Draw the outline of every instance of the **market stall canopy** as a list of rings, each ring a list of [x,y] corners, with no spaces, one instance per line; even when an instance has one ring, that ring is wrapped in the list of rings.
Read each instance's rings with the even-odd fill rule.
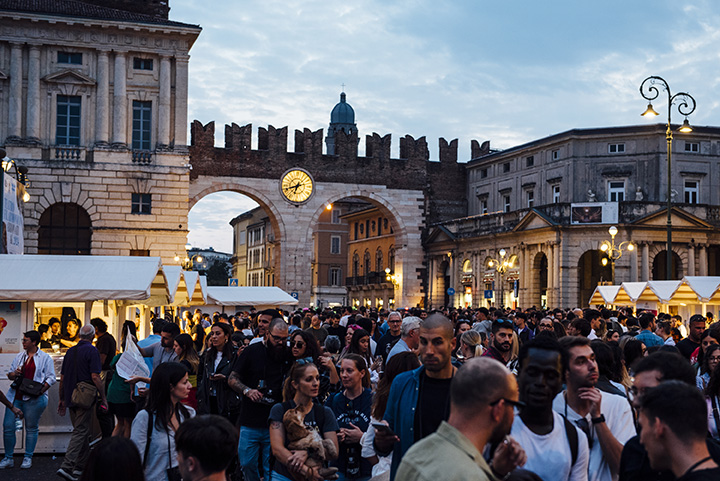
[[[204,285],[201,279],[205,279],[205,276],[200,276],[198,271],[187,271],[183,270],[181,284],[185,289],[184,295],[176,294],[174,300],[173,305],[180,306],[201,305],[205,305],[207,300],[207,295],[205,291],[206,283]]]
[[[716,303],[720,302],[720,277],[714,276],[686,276],[683,280],[686,286],[694,292],[701,303]]]
[[[290,306],[298,304],[298,300],[293,297],[278,287],[227,287],[207,286],[207,305],[230,306],[252,306],[258,308],[267,308],[277,306]]]
[[[644,294],[645,296],[641,301],[657,301],[657,298],[651,290],[647,289],[648,282],[625,282],[622,283],[613,303],[617,305],[625,305],[637,303]]]
[[[85,256],[23,255],[12,255],[4,254],[0,258],[0,300],[57,301],[134,300],[146,300],[153,294],[171,296],[161,266],[161,259],[157,257]]]
[[[590,305],[609,304],[613,304],[616,296],[621,287],[612,285],[608,286],[602,285],[604,286],[597,286],[591,297],[589,304]]]

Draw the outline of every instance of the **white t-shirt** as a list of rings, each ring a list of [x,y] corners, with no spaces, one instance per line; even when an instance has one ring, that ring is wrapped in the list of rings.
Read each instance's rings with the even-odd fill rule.
[[[527,461],[523,468],[534,472],[545,481],[588,481],[589,450],[586,436],[582,430],[576,429],[577,433],[578,449],[576,462],[572,466],[572,453],[563,418],[559,413],[554,412],[554,423],[552,432],[545,435],[538,435],[531,431],[516,412],[511,432],[512,437],[522,446],[527,455]]]
[[[605,416],[606,424],[618,442],[623,445],[631,438],[636,435],[636,431],[629,402],[626,398],[601,391],[601,413]],[[617,474],[612,474],[609,466],[603,454],[597,433],[592,425],[590,413],[586,417],[591,429],[593,444],[590,454],[589,467],[589,481],[614,481],[618,479]],[[565,401],[564,392],[560,392],[553,402],[553,409],[560,414],[566,414],[569,421],[574,422],[581,418]]]

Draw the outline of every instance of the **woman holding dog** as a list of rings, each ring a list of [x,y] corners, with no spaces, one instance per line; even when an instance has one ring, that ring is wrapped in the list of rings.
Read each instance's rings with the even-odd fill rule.
[[[373,395],[370,386],[370,374],[365,360],[359,354],[346,354],[341,363],[340,375],[344,390],[329,398],[327,406],[331,408],[337,418],[340,429],[338,433],[338,439],[340,443],[339,458],[331,465],[338,468],[338,481],[352,480],[363,481],[370,480],[372,473],[372,464],[361,456],[361,439],[370,424]]]
[[[318,468],[312,468],[305,465],[309,454],[304,450],[292,451],[287,448],[288,442],[285,426],[283,420],[286,412],[293,409],[298,410],[303,417],[305,428],[317,430],[323,439],[331,441],[336,454],[338,449],[338,439],[337,435],[338,427],[336,419],[331,409],[314,403],[313,399],[318,396],[320,385],[319,373],[315,364],[301,359],[293,365],[285,381],[283,389],[283,397],[285,401],[274,405],[269,415],[271,448],[275,459],[270,478],[271,481],[293,481],[294,476],[319,481],[323,479],[319,472]]]

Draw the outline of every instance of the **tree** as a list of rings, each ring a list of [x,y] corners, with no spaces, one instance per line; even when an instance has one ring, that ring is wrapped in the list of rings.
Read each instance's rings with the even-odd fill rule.
[[[206,274],[208,286],[227,286],[229,277],[228,270],[228,263],[219,260],[215,260],[209,268],[207,269]]]

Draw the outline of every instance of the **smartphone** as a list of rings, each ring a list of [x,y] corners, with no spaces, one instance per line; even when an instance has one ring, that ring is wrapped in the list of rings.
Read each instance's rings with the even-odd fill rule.
[[[385,424],[381,423],[372,423],[372,426],[379,431],[388,436],[395,436],[395,434],[391,428]]]

